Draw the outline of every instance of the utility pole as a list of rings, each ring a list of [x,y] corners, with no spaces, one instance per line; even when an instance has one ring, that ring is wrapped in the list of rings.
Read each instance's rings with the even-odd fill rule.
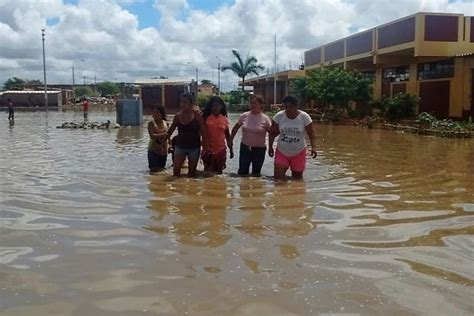
[[[85,82],[86,78],[87,77],[83,76],[83,84],[85,87],[86,84],[86,80]]]
[[[43,63],[44,81],[44,92],[45,110],[48,111],[48,102],[47,89],[46,72],[45,53],[45,30],[44,28],[40,31],[42,31],[42,43],[43,59]]]
[[[97,92],[96,85],[97,84],[96,79],[96,75],[94,75],[94,92],[96,93]]]
[[[74,93],[75,90],[75,79],[74,64],[72,67],[72,89]]]
[[[221,93],[220,82],[220,70],[221,72],[220,65],[220,60],[218,63],[218,95],[219,97]]]
[[[277,104],[276,99],[277,82],[276,65],[277,60],[276,51],[276,33],[274,36],[274,85],[273,102],[274,100],[273,104]]]
[[[199,82],[198,67],[196,67],[196,94],[195,99],[196,97],[196,101],[197,103],[199,88],[198,90]]]

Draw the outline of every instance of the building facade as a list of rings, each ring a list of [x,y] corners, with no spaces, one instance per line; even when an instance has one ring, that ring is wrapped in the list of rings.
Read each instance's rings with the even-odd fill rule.
[[[139,87],[139,97],[142,101],[143,107],[143,112],[147,114],[151,113],[151,108],[158,105],[162,105],[165,109],[167,113],[175,113],[179,111],[179,97],[182,93],[190,91],[190,82],[186,81],[180,81],[165,79],[151,79],[149,80],[140,80],[135,82],[135,85]]]
[[[198,87],[198,95],[207,97],[212,96],[217,94],[217,86],[211,83],[206,83],[204,84],[199,84]]]
[[[270,74],[247,79],[245,83],[246,86],[253,86],[253,93],[257,94],[262,96],[266,102],[265,107],[268,108],[272,107],[272,105],[280,104],[282,99],[287,95],[288,95],[291,87],[291,81],[296,78],[301,77],[305,75],[305,70],[286,70],[284,71],[278,72],[275,74]],[[274,95],[275,94],[274,90],[275,80],[276,82],[276,101]]]
[[[414,93],[420,97],[419,112],[429,112],[440,118],[461,118],[474,117],[474,18],[457,14],[417,13],[310,50],[305,52],[305,70],[309,71],[329,65],[339,65],[349,70],[353,69],[371,74],[374,79],[374,97],[392,96],[400,92]]]
[[[44,108],[45,102],[44,91],[38,90],[9,90],[5,91],[0,91],[0,106],[6,107],[8,103],[7,100],[10,99],[15,107],[28,108]],[[62,91],[58,90],[47,90],[48,103],[48,107],[56,108],[62,106],[64,103]]]

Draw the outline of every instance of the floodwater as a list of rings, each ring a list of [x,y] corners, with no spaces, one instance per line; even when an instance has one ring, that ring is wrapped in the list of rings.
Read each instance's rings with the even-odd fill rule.
[[[227,174],[210,178],[174,179],[167,174],[149,176],[146,164],[147,133],[144,128],[112,130],[64,130],[54,128],[61,122],[82,119],[80,113],[17,113],[14,127],[10,126],[4,113],[0,125],[0,315],[6,315],[276,315],[303,314],[469,315],[474,313],[474,177],[474,142],[470,140],[452,140],[342,126],[316,126],[320,156],[309,163],[304,182],[275,183],[271,178],[240,178]],[[113,113],[91,113],[91,120],[115,119]],[[228,172],[235,172],[237,163],[236,158],[228,163]],[[263,173],[270,176],[272,165],[267,159]]]

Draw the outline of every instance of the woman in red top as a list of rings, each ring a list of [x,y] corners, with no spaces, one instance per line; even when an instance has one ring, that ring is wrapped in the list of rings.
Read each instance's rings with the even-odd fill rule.
[[[229,148],[230,154],[230,158],[232,159],[234,155],[229,130],[229,122],[227,118],[227,110],[224,102],[218,95],[210,98],[203,111],[202,115],[205,121],[209,143],[210,143],[210,150],[203,151],[202,156],[203,163],[206,171],[216,172],[220,175],[225,168],[226,156],[226,143]]]

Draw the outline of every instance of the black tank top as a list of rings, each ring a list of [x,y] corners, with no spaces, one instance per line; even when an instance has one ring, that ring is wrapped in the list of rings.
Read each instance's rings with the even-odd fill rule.
[[[176,146],[185,149],[192,149],[201,147],[200,134],[200,125],[196,118],[193,118],[190,122],[186,124],[182,124],[179,120],[177,124],[178,134],[176,140]]]

